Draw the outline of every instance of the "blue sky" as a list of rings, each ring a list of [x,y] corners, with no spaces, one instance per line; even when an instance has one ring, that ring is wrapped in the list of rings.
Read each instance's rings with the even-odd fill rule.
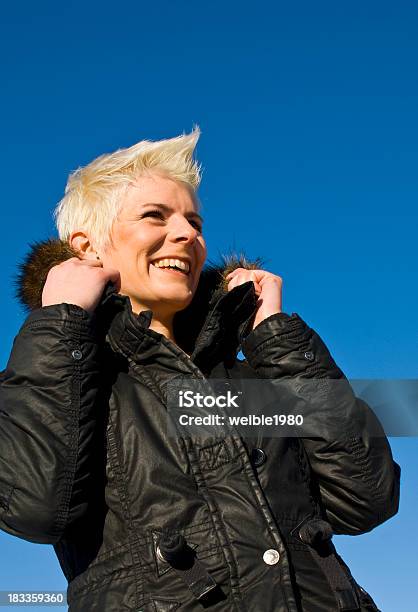
[[[51,212],[62,195],[68,173],[98,155],[142,140],[175,136],[199,124],[203,133],[196,153],[204,168],[201,196],[210,258],[234,248],[265,259],[267,269],[283,277],[284,311],[299,313],[322,337],[348,378],[418,379],[417,198],[418,125],[417,116],[418,5],[413,1],[292,2],[178,2],[140,3],[129,0],[121,5],[109,2],[19,3],[3,7],[0,30],[1,74],[1,125],[2,223],[1,260],[4,267],[0,357],[3,368],[24,315],[13,297],[13,275],[30,242],[55,235]],[[358,537],[336,537],[336,545],[359,582],[371,592],[384,612],[413,612],[418,595],[415,572],[417,543],[415,515],[418,499],[418,438],[391,438],[393,453],[403,470],[400,514],[371,533]],[[31,544],[1,533],[0,590],[63,590],[67,586],[51,547]]]

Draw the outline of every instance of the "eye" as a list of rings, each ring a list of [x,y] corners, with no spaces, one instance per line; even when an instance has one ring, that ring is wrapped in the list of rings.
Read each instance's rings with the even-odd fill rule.
[[[153,217],[155,218],[164,219],[164,217],[162,213],[158,210],[150,210],[142,214],[140,218]]]
[[[149,217],[158,219],[165,220],[165,218],[163,214],[160,210],[156,209],[152,209],[143,213],[139,218],[141,219]],[[202,225],[199,221],[195,220],[189,220],[189,223],[200,233],[201,233],[203,229]]]
[[[203,228],[201,224],[197,221],[189,220],[189,223],[200,233],[202,232]]]

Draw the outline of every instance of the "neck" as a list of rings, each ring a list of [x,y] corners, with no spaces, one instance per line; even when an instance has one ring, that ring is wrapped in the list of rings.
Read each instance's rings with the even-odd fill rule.
[[[143,310],[152,309],[153,315],[149,328],[158,333],[159,333],[175,343],[175,340],[173,326],[174,313],[167,313],[157,312],[150,306],[138,304],[131,299],[132,310],[134,314],[138,314]]]
[[[160,317],[153,316],[150,326],[150,329],[157,332],[166,337],[171,341],[175,342],[173,330],[173,322],[172,317],[169,319],[164,319]]]
[[[174,343],[178,346],[178,345],[174,336],[173,327],[173,317],[169,320],[162,320],[161,318],[157,318],[153,317],[149,328],[163,335]],[[190,357],[190,353],[186,353],[189,357]]]

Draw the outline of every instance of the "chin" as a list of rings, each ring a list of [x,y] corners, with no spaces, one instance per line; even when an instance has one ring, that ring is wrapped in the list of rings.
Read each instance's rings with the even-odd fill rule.
[[[159,290],[154,289],[151,296],[147,299],[142,296],[135,295],[134,300],[137,304],[142,304],[141,309],[146,308],[152,310],[155,314],[161,310],[166,313],[170,312],[174,313],[184,309],[189,305],[193,298],[195,292],[186,288],[182,289],[176,288],[170,289],[168,286]]]
[[[173,295],[166,293],[161,295],[160,301],[165,304],[172,304],[176,310],[180,310],[185,308],[189,305],[193,298],[193,292],[184,292],[184,295],[180,295],[177,291],[177,293]]]

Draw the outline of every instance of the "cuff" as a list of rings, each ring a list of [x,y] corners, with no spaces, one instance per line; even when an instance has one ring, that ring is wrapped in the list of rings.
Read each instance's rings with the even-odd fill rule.
[[[339,378],[344,376],[336,364],[326,346],[319,336],[295,312],[290,315],[283,313],[278,313],[265,319],[243,340],[241,348],[248,363],[263,378],[275,379],[286,376],[322,377]]]
[[[243,337],[241,346],[244,353],[249,353],[256,352],[260,345],[274,337],[284,335],[291,333],[298,333],[303,334],[308,328],[305,322],[301,319],[297,313],[289,314],[282,312],[271,315],[262,321],[251,331]]]
[[[22,325],[21,331],[34,326],[38,328],[43,326],[47,327],[59,325],[68,332],[74,332],[78,335],[83,334],[98,340],[101,334],[97,324],[97,317],[95,312],[89,312],[77,305],[66,303],[62,303],[38,308],[31,312]]]

